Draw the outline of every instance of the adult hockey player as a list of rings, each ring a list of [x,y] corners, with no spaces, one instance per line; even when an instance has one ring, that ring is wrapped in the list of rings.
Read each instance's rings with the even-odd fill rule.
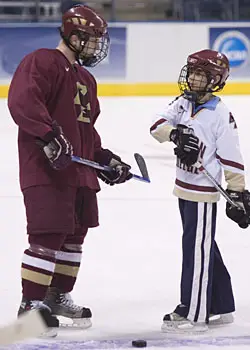
[[[107,55],[109,47],[109,38],[106,21],[92,9],[83,5],[76,5],[63,15],[62,24],[60,29],[61,41],[56,49],[39,49],[26,56],[17,68],[11,83],[8,99],[9,110],[14,120],[19,127],[18,142],[20,170],[20,183],[26,209],[28,238],[30,246],[25,250],[22,262],[22,300],[18,315],[31,309],[40,309],[46,322],[49,327],[58,327],[58,319],[52,315],[59,315],[71,318],[76,323],[84,328],[91,326],[91,309],[74,304],[69,293],[74,287],[81,261],[82,247],[88,228],[98,226],[98,214],[96,192],[100,190],[97,176],[110,185],[122,183],[131,178],[130,167],[108,149],[102,148],[100,136],[95,128],[95,122],[100,112],[95,78],[83,67],[93,67],[103,60]],[[101,171],[97,172],[92,168],[74,163],[70,159],[74,151],[75,155],[113,167],[114,171],[110,173]]]
[[[221,100],[214,93],[222,90],[229,75],[229,61],[225,55],[213,50],[202,50],[188,56],[187,63],[181,70],[178,83],[181,93],[163,112],[158,114],[156,120],[150,131],[152,136],[160,142],[171,141],[176,145],[175,152],[177,158],[176,177],[174,193],[178,198],[183,229],[182,244],[183,253],[180,303],[173,312],[164,316],[162,330],[166,331],[187,332],[199,332],[207,330],[209,321],[215,324],[229,323],[233,321],[232,313],[235,309],[234,300],[230,276],[224,264],[218,247],[215,241],[216,221],[216,211],[219,194],[204,174],[198,171],[194,164],[200,160],[204,166],[219,183],[224,170],[228,195],[241,206],[241,210],[226,203],[226,215],[245,229],[249,225],[250,199],[249,192],[245,190],[244,166],[240,150],[236,123],[233,116]]]

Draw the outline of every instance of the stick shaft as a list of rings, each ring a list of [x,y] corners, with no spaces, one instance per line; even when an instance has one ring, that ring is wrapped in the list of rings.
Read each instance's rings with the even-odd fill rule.
[[[106,165],[102,165],[94,161],[89,160],[81,158],[82,157],[75,156],[71,156],[72,161],[78,163],[89,166],[96,169],[107,171],[113,171],[112,167]],[[134,179],[140,181],[149,183],[151,181],[148,179],[138,175],[132,174],[133,178]]]
[[[206,170],[202,164],[203,163],[198,162],[194,164],[199,170],[201,172],[207,177],[214,186],[221,194],[227,201],[229,203],[233,206],[236,207],[240,207],[238,208],[242,209],[238,204],[233,201],[227,193],[222,187],[210,173]]]

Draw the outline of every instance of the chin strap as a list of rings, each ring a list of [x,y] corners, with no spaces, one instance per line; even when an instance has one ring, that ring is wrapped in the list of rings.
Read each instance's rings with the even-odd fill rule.
[[[195,103],[202,104],[206,102],[211,98],[212,94],[212,92],[203,92],[197,93],[199,92],[186,90],[184,92],[184,98],[185,98],[191,102]]]

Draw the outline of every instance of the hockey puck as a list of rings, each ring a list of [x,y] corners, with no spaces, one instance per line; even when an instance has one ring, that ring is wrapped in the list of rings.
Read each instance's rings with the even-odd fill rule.
[[[135,347],[140,348],[147,347],[147,341],[145,340],[133,340],[132,342],[132,346]]]

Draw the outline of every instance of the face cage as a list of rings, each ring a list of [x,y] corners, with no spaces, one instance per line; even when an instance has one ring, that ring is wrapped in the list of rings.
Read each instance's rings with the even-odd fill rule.
[[[211,84],[212,77],[211,73],[199,67],[195,68],[194,66],[188,67],[188,65],[185,65],[181,70],[178,81],[179,90],[186,98],[195,102],[199,101],[201,99],[208,93],[218,92],[219,91],[224,87],[225,83],[221,84],[217,84],[214,88],[207,88],[207,86]],[[206,75],[207,83],[205,87],[199,90],[199,83],[202,84],[203,80],[204,79],[197,79],[196,90],[192,90],[192,89],[188,80],[191,68],[192,69],[202,69],[202,70],[205,74]]]
[[[107,33],[99,37],[97,36],[91,36],[87,33],[79,33],[79,31],[72,32],[69,37],[65,37],[60,27],[60,32],[61,36],[66,44],[71,50],[75,52],[77,62],[82,66],[91,67],[95,66],[107,57],[108,52],[110,44],[109,34]],[[71,44],[69,39],[74,34],[78,36],[79,40],[81,41],[81,45],[79,50]],[[93,45],[95,48],[93,54],[88,54],[87,51],[92,51]]]
[[[106,33],[100,37],[94,37],[90,36],[87,34],[78,34],[79,38],[82,42],[81,49],[78,51],[76,51],[77,55],[77,59],[78,63],[82,66],[90,67],[94,67],[107,57],[108,52],[110,44],[110,39],[108,33]],[[93,47],[95,47],[94,52],[92,53],[87,53],[93,51]]]

